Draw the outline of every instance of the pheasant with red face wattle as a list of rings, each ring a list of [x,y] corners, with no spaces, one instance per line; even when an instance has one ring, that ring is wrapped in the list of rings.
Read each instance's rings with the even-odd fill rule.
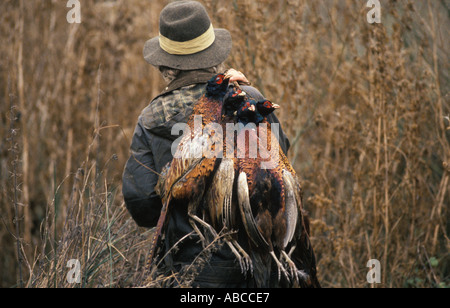
[[[237,116],[239,122],[245,125],[250,124],[248,123],[253,123],[257,125],[264,122],[267,122],[267,117],[275,111],[275,110],[280,108],[280,106],[271,102],[267,100],[257,101],[251,98],[242,102],[238,109]]]
[[[209,80],[206,87],[206,97],[212,99],[219,101],[222,101],[227,92],[229,81],[230,80],[226,79],[224,74],[218,74]]]
[[[258,124],[256,122],[257,120],[256,115],[257,117],[256,108],[256,102],[253,100],[244,100],[246,101],[242,102],[237,111],[237,116],[238,122],[244,124],[242,125],[247,125],[250,123]]]
[[[239,108],[245,100],[247,94],[235,84],[233,83],[228,86],[228,90],[223,100],[223,112],[224,116],[228,118],[228,120],[230,120],[235,117],[237,112]]]
[[[238,160],[238,201],[242,219],[250,244],[249,253],[253,263],[255,280],[258,287],[271,287],[272,260],[279,273],[280,286],[321,287],[316,278],[315,257],[309,241],[309,225],[308,218],[303,210],[301,194],[301,187],[298,181],[294,170],[277,143],[277,138],[272,132],[271,124],[267,122],[267,117],[281,106],[266,100],[257,102],[250,99],[243,103],[237,114],[239,121],[245,125],[252,123],[256,124],[256,129],[249,126],[238,134],[238,143],[245,148],[240,150],[241,155]],[[258,145],[258,156],[252,155],[251,145]],[[285,278],[282,282],[281,276]]]
[[[262,116],[257,118],[258,119],[262,122],[263,120],[267,120],[267,117],[275,111],[275,110],[280,108],[281,107],[277,104],[272,103],[271,101],[265,100],[263,101],[261,101],[257,102],[256,107],[256,109],[259,114],[260,116]],[[261,118],[262,117],[263,119],[261,120]]]

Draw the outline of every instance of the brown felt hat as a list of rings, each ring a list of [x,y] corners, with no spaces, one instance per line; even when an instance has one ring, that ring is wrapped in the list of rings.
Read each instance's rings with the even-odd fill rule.
[[[231,50],[232,44],[231,34],[226,29],[214,29],[210,19],[203,5],[195,1],[176,1],[166,6],[162,11],[160,15],[160,35],[146,42],[144,49],[144,57],[147,62],[156,67],[162,66],[182,70],[191,70],[208,68],[216,66],[224,62],[227,58]]]

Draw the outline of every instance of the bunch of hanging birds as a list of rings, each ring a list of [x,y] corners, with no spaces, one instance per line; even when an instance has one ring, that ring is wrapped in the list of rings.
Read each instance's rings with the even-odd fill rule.
[[[244,92],[237,83],[230,83],[224,74],[219,74],[210,80],[207,85],[206,94],[194,105],[193,113],[188,122],[189,127],[178,146],[176,155],[170,165],[165,168],[156,189],[162,200],[163,206],[152,243],[149,263],[151,267],[173,201],[183,201],[192,227],[207,247],[207,233],[216,237],[223,229],[231,232],[224,240],[231,250],[245,275],[253,275],[257,287],[273,287],[272,273],[278,273],[278,286],[293,287],[320,287],[316,274],[315,256],[309,240],[309,220],[302,206],[302,190],[296,173],[279,145],[273,146],[277,140],[266,118],[280,106],[266,100],[257,101]],[[216,123],[222,126],[225,133],[227,123],[240,124],[244,127],[252,124],[253,129],[241,129],[230,139],[234,141],[234,156],[230,158],[227,154],[227,143],[225,135],[214,133],[206,137],[203,130],[209,123]],[[222,150],[224,155],[208,156],[195,152],[204,151],[205,143],[212,154]],[[193,124],[195,115],[201,115],[202,123],[200,128]],[[252,145],[261,144],[257,155],[250,155]],[[266,167],[261,169],[262,163],[266,163]],[[217,148],[217,144],[222,144],[222,148]]]

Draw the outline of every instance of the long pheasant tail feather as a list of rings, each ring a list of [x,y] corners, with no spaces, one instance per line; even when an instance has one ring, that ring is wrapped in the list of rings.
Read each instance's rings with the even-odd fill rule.
[[[232,210],[231,206],[233,194],[234,174],[234,163],[233,159],[224,159],[218,171],[222,176],[223,178],[219,185],[222,185],[221,189],[223,192],[223,200],[220,200],[221,204],[218,205],[222,207],[221,216],[220,218],[224,226],[231,230],[233,227],[232,214]]]
[[[294,237],[295,232],[297,227],[298,213],[299,211],[297,202],[296,193],[295,189],[297,188],[295,184],[295,180],[291,173],[287,170],[283,170],[283,178],[285,189],[285,213],[287,228],[285,237],[283,243],[283,249],[291,242]]]
[[[242,172],[238,178],[238,202],[244,226],[249,237],[256,246],[263,249],[269,249],[269,245],[259,230],[251,209],[248,186],[247,177],[245,172]]]
[[[158,245],[160,237],[161,236],[163,227],[166,220],[167,215],[170,201],[170,196],[167,201],[168,202],[165,202],[161,210],[161,212],[153,237],[151,245],[149,259],[148,257],[147,272],[151,270]]]

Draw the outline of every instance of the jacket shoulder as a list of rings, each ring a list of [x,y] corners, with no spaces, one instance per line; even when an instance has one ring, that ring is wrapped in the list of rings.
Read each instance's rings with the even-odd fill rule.
[[[167,123],[174,122],[187,122],[187,119],[192,112],[193,105],[205,92],[205,84],[197,84],[195,85],[190,85],[156,97],[141,113],[139,120],[145,128],[151,130],[162,126],[166,126]]]
[[[265,100],[265,98],[263,94],[257,89],[251,86],[241,86],[242,90],[248,94],[248,95],[254,99],[259,100]]]

